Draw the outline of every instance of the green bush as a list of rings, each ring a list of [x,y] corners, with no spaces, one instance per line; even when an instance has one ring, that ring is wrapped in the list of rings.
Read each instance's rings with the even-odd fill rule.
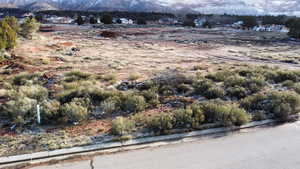
[[[208,89],[214,87],[214,83],[210,80],[205,79],[197,81],[193,84],[194,88],[196,94],[201,94],[205,93]]]
[[[16,98],[7,102],[3,105],[3,111],[13,124],[15,124],[19,126],[22,126],[28,123],[30,123],[34,120],[36,116],[35,116],[37,101],[33,99],[31,99],[27,97],[20,96]]]
[[[28,97],[36,100],[41,102],[42,101],[47,99],[48,97],[48,90],[45,88],[39,85],[31,85],[29,86],[20,86],[19,91],[21,93]]]
[[[294,91],[298,93],[299,95],[300,93],[300,83],[297,83],[293,85],[293,87]]]
[[[172,115],[168,114],[161,114],[150,118],[147,122],[147,128],[155,132],[166,133],[170,130],[173,129],[174,125],[174,119]]]
[[[12,78],[12,81],[13,85],[18,85],[35,84],[40,84],[44,82],[42,81],[41,80],[41,75],[37,73],[34,74],[30,73],[21,73],[17,75]]]
[[[219,87],[211,87],[213,88],[209,88],[205,93],[204,91],[204,96],[209,99],[213,99],[222,98],[225,96],[225,92],[223,88]]]
[[[41,114],[42,122],[43,124],[47,124],[49,123],[51,124],[56,123],[59,118],[63,118],[61,116],[60,109],[61,103],[56,100],[48,100],[50,101],[46,101],[41,104]]]
[[[79,15],[78,16],[76,20],[76,23],[79,25],[83,25],[85,22],[82,17],[83,16]]]
[[[180,109],[175,112],[175,116],[174,117],[176,122],[175,126],[177,127],[184,128],[190,128],[192,127],[193,119],[193,111],[190,109]]]
[[[148,90],[146,90],[141,92],[141,94],[145,99],[145,100],[149,105],[151,107],[157,107],[160,103],[159,97],[158,90],[157,88],[152,88]]]
[[[287,87],[289,89],[293,88],[295,85],[295,83],[294,82],[290,80],[285,80],[287,81],[282,82],[282,86],[285,87]]]
[[[218,103],[209,102],[202,105],[202,109],[203,109],[206,121],[210,123],[219,123],[224,126],[230,126],[234,125],[239,126],[244,124],[248,122],[249,121],[249,117],[245,110],[239,108],[233,105],[225,105]]]
[[[269,97],[269,98],[271,101],[271,112],[279,119],[283,121],[287,121],[289,116],[293,114],[299,113],[300,101],[300,97],[297,93],[289,91],[286,91],[282,92],[273,92]]]
[[[236,86],[237,87],[232,87],[227,90],[227,92],[230,97],[234,97],[238,99],[239,99],[243,98],[247,96],[247,90],[245,88]]]
[[[112,114],[115,113],[119,112],[121,108],[120,107],[120,103],[121,101],[119,97],[111,97],[107,99],[100,104],[100,106],[104,113]]]
[[[68,82],[72,82],[82,80],[89,80],[91,76],[91,74],[89,73],[78,71],[71,71],[73,72],[69,72],[65,74],[65,78],[64,81]]]
[[[88,119],[89,113],[88,114],[88,109],[86,106],[86,101],[79,99],[75,98],[77,99],[73,99],[73,101],[65,104],[61,106],[60,111],[63,117],[66,117],[68,122],[74,123],[77,122],[81,122]]]
[[[249,96],[241,100],[241,107],[245,108],[246,110],[251,112],[261,110],[265,110],[269,109],[270,106],[269,105],[268,96],[264,94],[254,94],[256,95]]]
[[[200,106],[196,104],[191,104],[193,105],[189,106],[185,109],[180,109],[176,111],[174,116],[176,124],[175,122],[175,125],[176,127],[187,128],[196,128],[198,127],[204,122],[205,118],[204,114]]]
[[[294,114],[299,112],[300,101],[300,97],[297,93],[290,91],[284,91],[280,92],[272,92],[266,95],[261,94],[257,94],[252,96],[247,97],[241,101],[241,106],[245,108],[246,110],[254,112],[259,111],[264,111],[264,112],[272,114],[277,118],[283,121],[287,120],[289,115]]]
[[[113,135],[118,135],[122,136],[123,135],[130,134],[133,130],[135,128],[135,124],[134,121],[131,120],[123,117],[120,117],[116,118],[116,119],[112,121],[112,125],[111,132]]]
[[[267,119],[267,117],[264,111],[257,111],[253,113],[252,120],[255,121],[259,121]]]
[[[226,70],[222,70],[224,71],[219,71],[215,73],[207,75],[206,78],[212,79],[214,81],[218,82],[222,82],[226,80],[226,79],[234,74],[233,72]]]
[[[145,110],[146,106],[146,103],[144,97],[142,96],[137,95],[133,94],[124,94],[121,99],[121,104],[120,106],[122,111],[130,113],[136,113]]]
[[[244,86],[246,82],[246,78],[236,75],[232,76],[231,76],[226,79],[226,81],[224,81],[224,85],[227,87],[233,87],[240,86]]]

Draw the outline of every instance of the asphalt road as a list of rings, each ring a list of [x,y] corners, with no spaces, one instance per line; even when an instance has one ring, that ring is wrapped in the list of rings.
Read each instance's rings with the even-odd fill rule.
[[[91,161],[84,161],[60,164],[51,166],[41,166],[33,169],[300,169],[300,122],[268,128],[260,129],[243,133],[229,135],[222,137],[200,140],[193,142],[183,143],[151,148],[100,156],[96,157]]]

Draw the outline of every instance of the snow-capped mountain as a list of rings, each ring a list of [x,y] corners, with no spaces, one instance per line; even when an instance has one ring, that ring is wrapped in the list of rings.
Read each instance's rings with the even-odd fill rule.
[[[300,15],[300,0],[0,0],[0,7],[11,7],[24,8],[30,10],[54,10],[52,9],[61,10],[113,10],[136,11],[141,11],[170,12],[174,12],[179,11],[192,12],[190,11],[205,13],[216,13],[221,14],[225,13],[232,14],[277,14]]]

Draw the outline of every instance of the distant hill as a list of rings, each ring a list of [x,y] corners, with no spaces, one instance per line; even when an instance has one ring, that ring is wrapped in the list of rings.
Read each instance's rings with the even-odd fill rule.
[[[115,10],[124,11],[161,12],[195,12],[208,13],[225,14],[223,13],[232,14],[277,14],[300,15],[300,0],[275,0],[277,1],[267,0],[0,0],[0,7],[15,8],[21,8],[30,10],[34,11],[45,10],[95,10],[99,11],[103,10],[110,11]]]

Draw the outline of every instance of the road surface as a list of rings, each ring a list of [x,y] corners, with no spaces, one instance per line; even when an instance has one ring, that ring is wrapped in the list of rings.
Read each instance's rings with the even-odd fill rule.
[[[51,166],[41,166],[33,169],[300,169],[300,122],[296,122],[279,126],[261,129],[222,137],[200,140],[193,142],[175,144],[164,146],[118,153],[94,157],[93,160],[59,164]]]

